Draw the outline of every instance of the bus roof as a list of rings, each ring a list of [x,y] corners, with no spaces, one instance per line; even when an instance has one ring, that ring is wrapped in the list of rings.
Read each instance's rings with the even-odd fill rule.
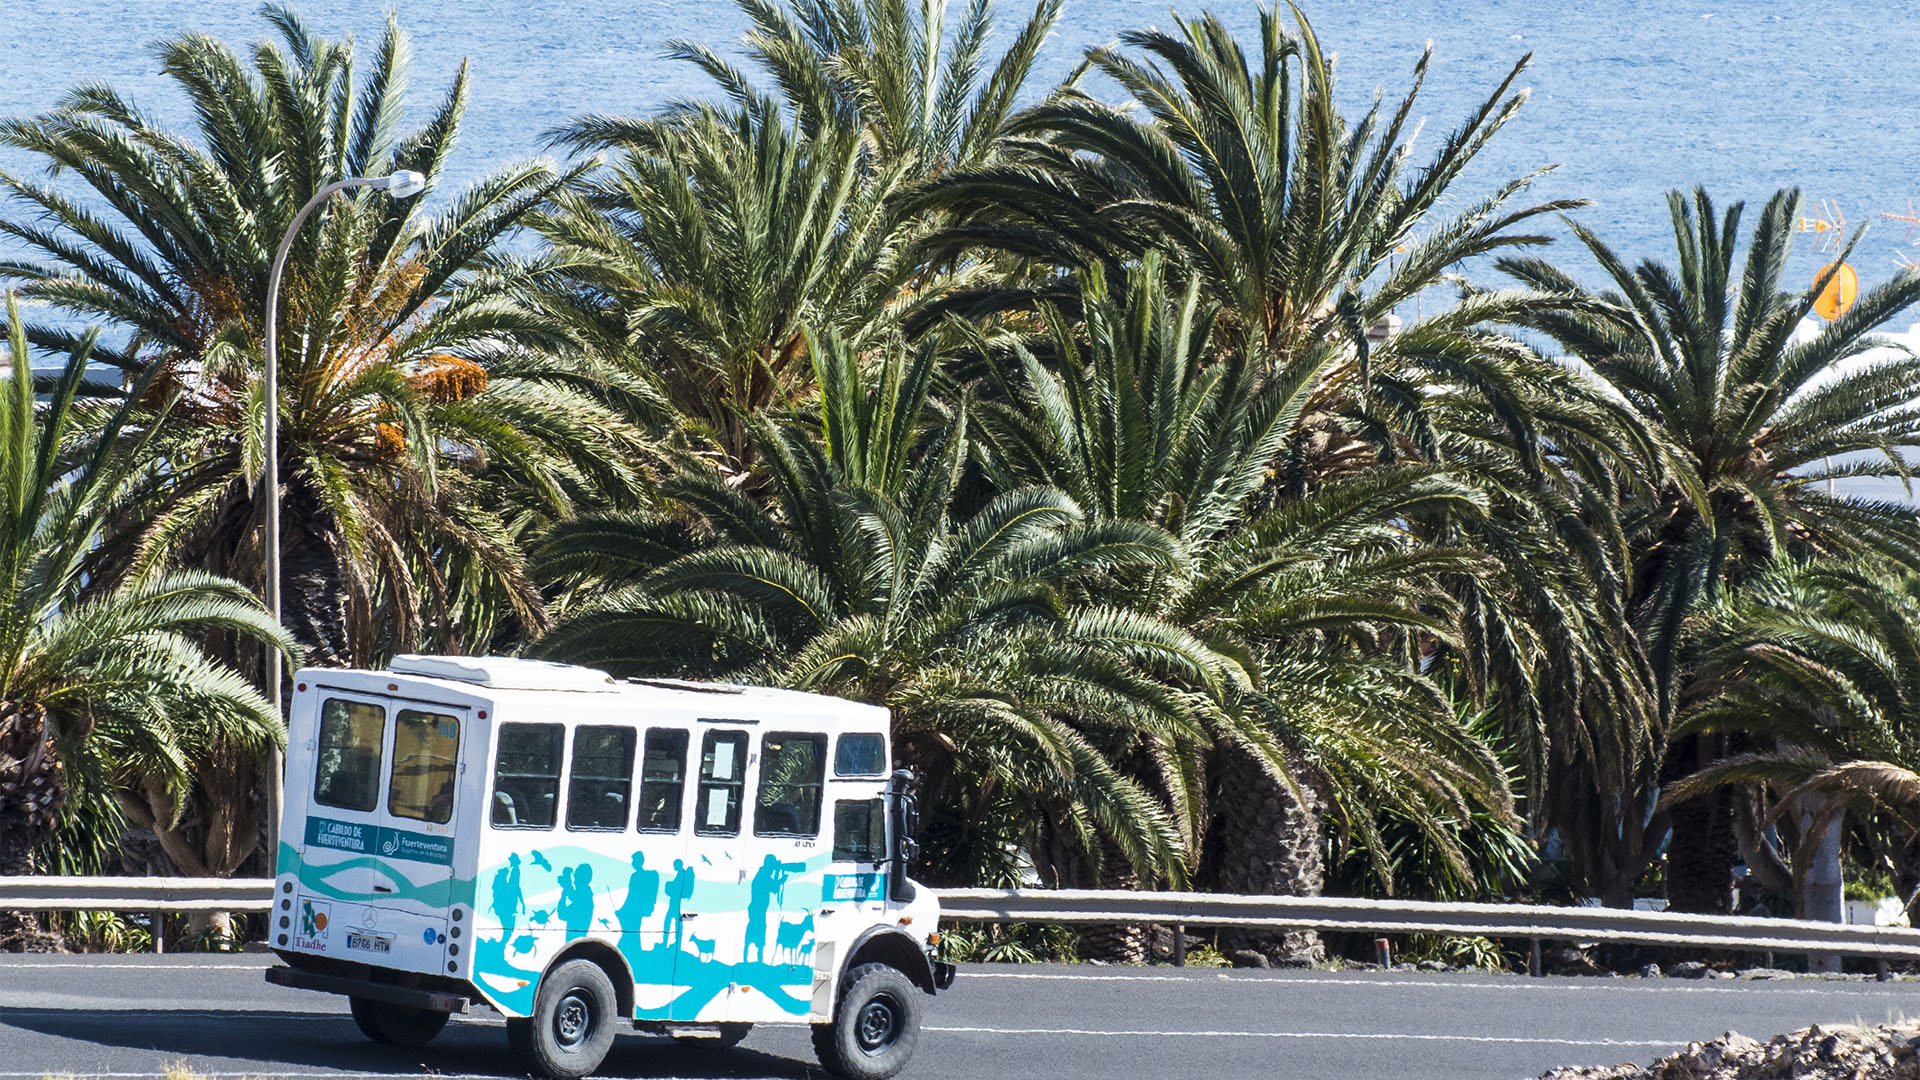
[[[387,670],[312,668],[300,671],[300,677],[349,689],[340,683],[364,680],[379,683],[403,676],[411,683],[435,684],[466,694],[495,698],[553,692],[615,695],[619,698],[648,698],[658,702],[663,694],[689,704],[702,698],[731,713],[766,707],[776,712],[861,714],[871,712],[870,722],[885,726],[887,709],[836,697],[787,689],[664,678],[618,679],[598,669],[515,657],[437,656],[406,654],[395,657]]]

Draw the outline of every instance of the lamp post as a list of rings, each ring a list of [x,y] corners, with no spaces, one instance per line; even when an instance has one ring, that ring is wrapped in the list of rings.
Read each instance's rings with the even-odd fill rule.
[[[286,259],[302,225],[315,209],[336,193],[355,188],[367,187],[385,191],[394,198],[408,198],[425,191],[426,178],[416,171],[402,170],[383,177],[351,177],[327,185],[314,194],[297,213],[280,241],[270,272],[265,331],[265,420],[263,492],[268,504],[264,559],[267,601],[274,624],[282,624],[280,566],[280,500],[279,496],[277,338],[278,296]],[[284,758],[277,745],[271,750],[267,842],[270,867],[277,862],[284,789]],[[269,650],[268,694],[275,712],[285,727],[281,693],[282,656],[277,647]]]

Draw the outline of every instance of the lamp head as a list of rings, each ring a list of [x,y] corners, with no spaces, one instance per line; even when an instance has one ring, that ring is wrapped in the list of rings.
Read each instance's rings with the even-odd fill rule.
[[[380,179],[374,186],[386,191],[392,198],[406,198],[420,194],[426,189],[427,183],[425,176],[417,171],[407,170],[400,170]]]

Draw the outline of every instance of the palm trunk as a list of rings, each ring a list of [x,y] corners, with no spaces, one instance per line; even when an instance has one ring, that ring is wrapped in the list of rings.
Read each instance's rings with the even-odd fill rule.
[[[1843,871],[1841,853],[1844,816],[1837,812],[1830,814],[1821,826],[1817,818],[1823,808],[1809,795],[1796,809],[1801,825],[1801,842],[1796,853],[1795,861],[1798,918],[1835,923],[1844,921]],[[1809,971],[1820,973],[1838,973],[1841,969],[1841,958],[1836,954],[1809,954]],[[1809,831],[1818,828],[1817,834],[1809,835]]]
[[[1668,847],[1666,877],[1670,911],[1703,914],[1728,914],[1732,906],[1733,867],[1738,850],[1732,812],[1733,793],[1724,787],[1669,808],[1671,838]],[[1670,782],[1698,771],[1718,757],[1717,739],[1696,735],[1677,741],[1670,749],[1662,782]]]
[[[1086,927],[1080,938],[1080,953],[1083,958],[1113,964],[1144,964],[1148,957],[1148,929],[1140,924],[1097,924]],[[1094,883],[1095,888],[1106,890],[1137,890],[1140,886],[1139,878],[1120,849],[1110,838],[1102,835],[1099,842],[1101,861]]]
[[[56,815],[66,796],[46,711],[36,706],[23,708],[13,702],[0,702],[0,876],[22,876],[36,873],[36,851],[53,832]],[[47,933],[31,912],[0,911],[0,951],[58,951],[59,939]]]
[[[1210,878],[1217,891],[1249,895],[1319,895],[1324,887],[1324,804],[1314,791],[1304,788],[1305,802],[1264,770],[1257,760],[1236,747],[1224,751],[1221,793],[1217,800]],[[1326,955],[1317,934],[1310,931],[1269,931],[1233,929],[1220,934],[1221,950],[1230,956],[1243,950],[1260,954],[1269,964],[1300,966],[1318,962]]]
[[[330,544],[323,524],[324,512],[303,484],[289,483],[283,507],[283,532],[281,548],[282,623],[307,651],[308,662],[316,666],[351,666],[359,659],[349,632],[349,596],[344,573]]]

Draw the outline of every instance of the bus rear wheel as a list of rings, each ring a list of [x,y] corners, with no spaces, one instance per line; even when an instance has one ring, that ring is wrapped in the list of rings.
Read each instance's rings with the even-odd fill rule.
[[[848,971],[833,1023],[813,1026],[813,1042],[820,1061],[828,1071],[847,1080],[886,1080],[901,1071],[911,1058],[920,1028],[920,990],[899,970],[886,964],[867,964]]]
[[[450,1014],[443,1011],[410,1007],[351,996],[350,1007],[353,1020],[362,1033],[375,1043],[407,1048],[418,1048],[427,1045],[447,1024]]]
[[[599,1067],[611,1047],[618,1019],[617,1001],[612,981],[598,965],[588,960],[570,960],[543,976],[525,1034],[528,1064],[537,1074],[568,1080],[589,1075]]]

